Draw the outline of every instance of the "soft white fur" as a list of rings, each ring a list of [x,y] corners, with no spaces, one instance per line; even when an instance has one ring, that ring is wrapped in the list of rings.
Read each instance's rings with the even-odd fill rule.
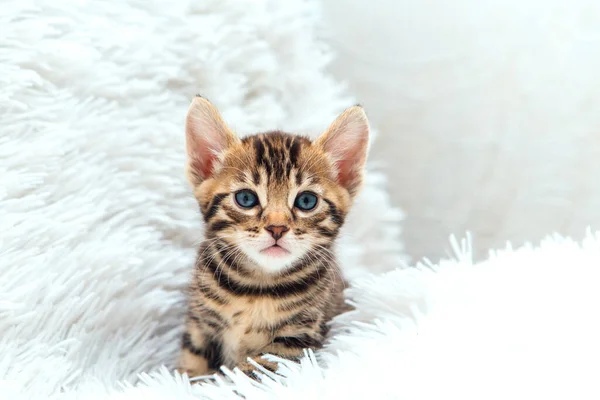
[[[181,291],[187,282],[201,228],[197,208],[183,177],[184,154],[183,122],[190,99],[198,91],[212,100],[242,133],[276,127],[318,134],[352,99],[343,94],[343,88],[323,72],[330,53],[313,35],[318,15],[313,3],[299,0],[277,2],[219,0],[198,2],[80,2],[49,0],[35,3],[5,1],[0,8],[0,350],[0,399],[224,399],[237,397],[229,383],[194,388],[168,370],[177,352],[184,303]],[[403,258],[398,237],[400,213],[389,206],[383,176],[372,171],[339,247],[339,257],[355,285],[348,295],[357,304],[357,312],[337,319],[328,348],[317,355],[324,367],[307,358],[300,369],[290,364],[281,369],[288,381],[269,381],[258,387],[243,377],[235,376],[235,390],[249,399],[266,398],[436,399],[441,398],[598,398],[598,325],[600,238],[592,235],[580,246],[568,240],[550,239],[538,249],[526,248],[502,253],[481,264],[471,265],[468,249],[458,251],[458,261],[448,261],[433,270],[424,267],[377,273],[400,265]]]
[[[314,2],[301,0],[271,1],[216,0],[194,1],[91,1],[48,0],[35,2],[5,0],[0,7],[0,274],[0,399],[62,397],[77,393],[101,395],[105,389],[118,389],[120,380],[137,381],[138,373],[155,371],[163,364],[171,367],[178,351],[184,305],[182,291],[188,280],[197,246],[202,236],[199,211],[184,177],[184,119],[192,97],[199,92],[220,108],[226,120],[240,133],[277,128],[316,135],[326,129],[340,111],[356,103],[324,70],[332,55],[325,45],[314,37],[319,14]],[[400,265],[403,259],[399,238],[400,212],[390,207],[382,174],[372,172],[340,244],[340,258],[351,274],[372,259],[381,270]]]
[[[358,307],[356,312],[339,317],[335,322],[334,334],[327,348],[315,356],[310,353],[300,366],[286,363],[280,369],[286,378],[267,379],[258,386],[238,372],[231,375],[233,382],[224,380],[203,386],[190,386],[186,380],[164,369],[142,377],[137,386],[126,385],[105,394],[101,391],[85,391],[78,399],[234,399],[241,395],[248,399],[366,399],[523,399],[544,398],[597,399],[600,395],[597,379],[600,369],[597,361],[600,356],[600,319],[598,315],[600,272],[600,232],[588,235],[581,244],[560,237],[549,238],[536,248],[530,246],[493,253],[487,261],[473,265],[470,241],[453,245],[457,258],[437,265],[395,270],[384,274],[373,274],[355,282],[348,295]],[[76,398],[74,393],[66,393],[53,398],[62,399]]]

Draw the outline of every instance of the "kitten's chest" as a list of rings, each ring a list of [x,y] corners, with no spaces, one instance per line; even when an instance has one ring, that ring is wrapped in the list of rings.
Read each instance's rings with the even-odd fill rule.
[[[227,311],[227,316],[230,323],[229,329],[224,333],[223,337],[224,347],[228,349],[229,357],[237,362],[245,361],[245,357],[249,354],[258,352],[272,341],[275,333],[274,328],[285,316],[282,312],[278,311],[278,303],[269,298],[255,298],[253,299],[239,299],[230,306]]]

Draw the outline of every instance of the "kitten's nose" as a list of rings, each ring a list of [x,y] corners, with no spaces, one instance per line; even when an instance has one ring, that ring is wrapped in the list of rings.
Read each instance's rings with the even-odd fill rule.
[[[280,239],[288,230],[289,232],[289,227],[282,225],[270,225],[265,227],[266,230],[270,233],[272,237],[276,240]]]

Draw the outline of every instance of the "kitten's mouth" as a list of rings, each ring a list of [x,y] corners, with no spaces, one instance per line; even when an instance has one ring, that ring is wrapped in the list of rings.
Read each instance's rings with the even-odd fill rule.
[[[287,255],[291,253],[290,252],[284,248],[276,244],[273,245],[268,247],[260,251],[263,254],[274,257],[282,257]]]

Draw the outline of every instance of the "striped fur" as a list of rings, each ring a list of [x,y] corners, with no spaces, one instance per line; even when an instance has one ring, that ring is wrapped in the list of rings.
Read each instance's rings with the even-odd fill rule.
[[[343,299],[344,282],[332,252],[332,247],[361,182],[368,142],[368,125],[361,107],[354,107],[344,112],[318,140],[312,141],[305,137],[274,131],[239,139],[227,127],[214,107],[206,99],[196,98],[189,111],[187,125],[188,176],[199,204],[206,226],[206,238],[200,248],[189,292],[189,306],[178,369],[192,376],[201,375],[217,370],[220,366],[237,367],[250,374],[255,368],[246,360],[250,357],[269,370],[276,370],[277,366],[259,356],[268,353],[291,359],[300,358],[305,348],[320,348],[327,333],[328,321],[346,308]],[[295,205],[296,196],[307,191],[316,195],[318,199],[315,209],[304,211]],[[246,209],[236,202],[235,193],[241,190],[250,190],[258,196],[258,205]],[[267,230],[271,227],[281,227],[285,233],[279,239]],[[272,246],[282,248],[274,255],[264,251]],[[331,150],[332,146],[345,149],[345,153]]]

